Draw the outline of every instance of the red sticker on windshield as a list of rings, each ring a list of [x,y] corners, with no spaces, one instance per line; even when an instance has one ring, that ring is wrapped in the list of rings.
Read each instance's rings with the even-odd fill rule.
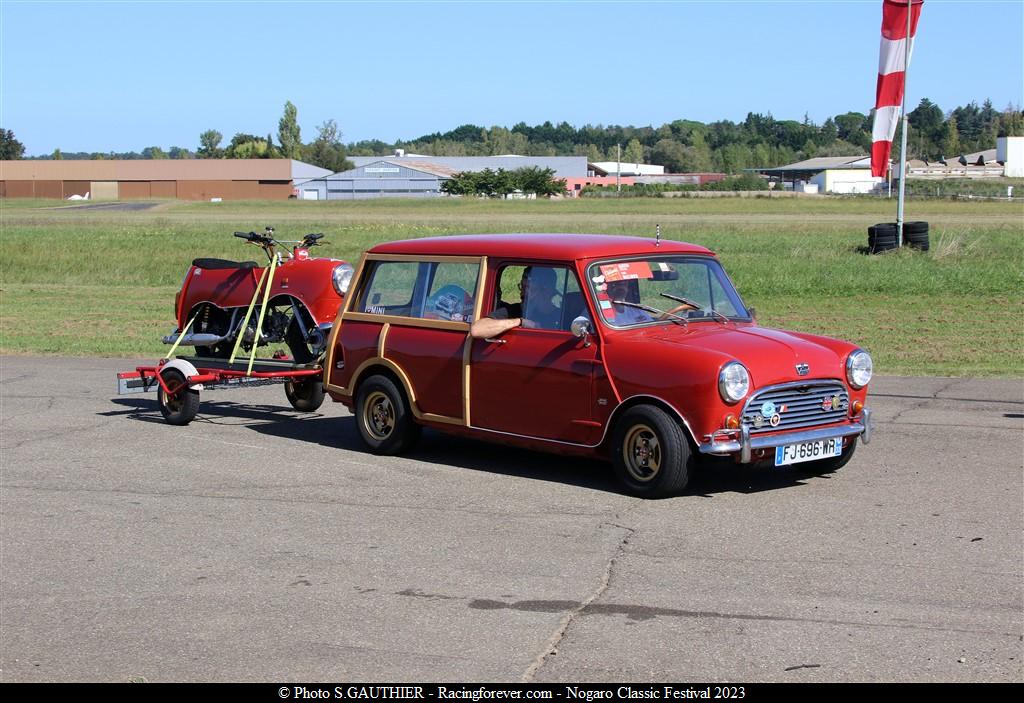
[[[603,265],[599,267],[601,272],[604,276],[605,282],[610,282],[623,280],[644,279],[649,279],[653,277],[648,261],[636,261],[634,262],[625,262],[614,264]]]

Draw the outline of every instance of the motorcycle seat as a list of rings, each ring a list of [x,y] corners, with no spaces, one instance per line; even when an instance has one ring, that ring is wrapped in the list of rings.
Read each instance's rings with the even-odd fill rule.
[[[252,261],[240,262],[214,258],[198,258],[193,260],[193,266],[198,268],[211,270],[236,269],[248,269],[257,268],[258,264]]]

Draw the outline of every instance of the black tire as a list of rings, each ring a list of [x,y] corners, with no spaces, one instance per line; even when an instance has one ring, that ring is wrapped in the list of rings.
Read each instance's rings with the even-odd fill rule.
[[[853,437],[850,441],[848,445],[839,456],[807,463],[803,465],[803,470],[815,474],[825,474],[837,471],[847,464],[852,458],[856,450],[857,442],[857,437]]]
[[[689,443],[683,430],[677,421],[664,411],[654,405],[638,405],[626,411],[617,421],[613,435],[612,448],[612,459],[617,477],[629,493],[637,496],[650,498],[671,496],[682,491],[687,485],[694,462]]]
[[[289,323],[285,336],[285,342],[288,347],[293,360],[297,364],[308,364],[312,363],[316,360],[317,356],[303,337],[296,320],[293,318]],[[307,329],[316,324],[306,313],[302,312]]]
[[[200,400],[198,391],[186,386],[186,379],[183,373],[174,367],[161,372],[162,379],[169,387],[176,390],[173,394],[166,393],[162,386],[158,389],[158,404],[165,421],[173,425],[188,425],[197,415]]]
[[[890,250],[897,248],[897,229],[895,223],[879,223],[868,228],[868,248],[870,253],[874,254]]]
[[[414,422],[405,395],[388,376],[374,375],[362,382],[357,390],[355,407],[356,423],[361,437],[371,452],[380,455],[397,455],[409,449],[418,440],[422,430],[421,426]]]
[[[285,385],[285,393],[288,400],[294,409],[304,412],[314,412],[324,403],[325,395],[322,381],[318,377],[311,380],[297,381],[288,381]]]
[[[906,244],[921,251],[929,251],[929,225],[927,221],[904,222],[904,239]]]

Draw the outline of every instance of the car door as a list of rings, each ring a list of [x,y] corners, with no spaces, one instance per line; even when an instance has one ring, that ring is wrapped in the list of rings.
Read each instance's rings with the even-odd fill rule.
[[[560,311],[555,323],[542,324],[535,328],[517,327],[494,339],[473,339],[470,359],[469,390],[472,426],[511,434],[584,444],[597,443],[601,426],[593,418],[593,383],[598,356],[596,339],[592,336],[586,342],[573,335],[569,329],[573,318],[586,309],[576,275],[570,267],[539,263],[532,266],[516,262],[497,267],[489,303],[485,305],[484,316],[502,307],[502,302],[529,317],[531,304],[518,298],[513,291],[522,272],[539,268],[553,271],[556,288],[551,301]]]

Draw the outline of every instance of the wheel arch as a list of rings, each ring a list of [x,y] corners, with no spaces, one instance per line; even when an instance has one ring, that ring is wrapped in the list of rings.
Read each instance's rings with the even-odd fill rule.
[[[691,446],[691,450],[696,450],[697,446],[693,432],[686,418],[672,405],[660,397],[642,394],[629,397],[616,406],[608,420],[602,444],[602,451],[609,451],[615,427],[625,413],[632,408],[642,405],[651,405],[657,407],[665,412],[679,424]]]
[[[410,382],[404,371],[391,361],[382,358],[370,359],[359,367],[354,374],[350,385],[352,398],[355,399],[359,391],[361,384],[374,375],[383,375],[393,382],[402,393],[414,416],[419,418],[420,412],[416,403],[416,398]]]

